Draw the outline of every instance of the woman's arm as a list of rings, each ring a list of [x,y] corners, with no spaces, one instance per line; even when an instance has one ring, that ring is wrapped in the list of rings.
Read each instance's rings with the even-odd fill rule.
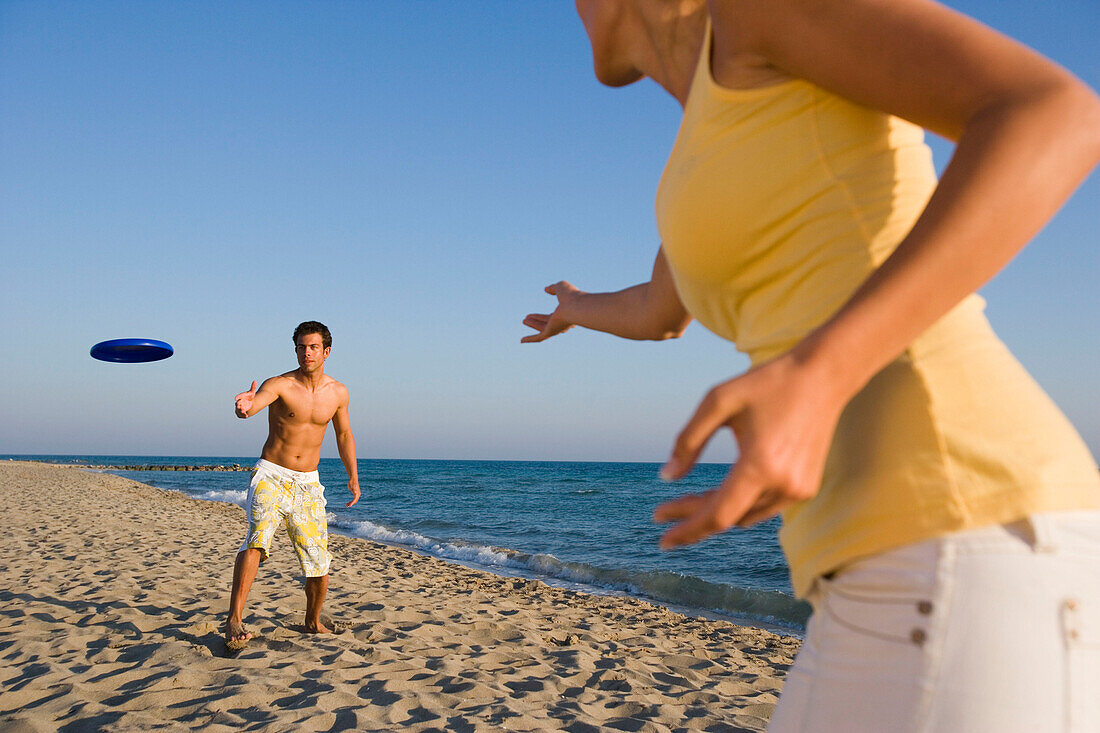
[[[1071,74],[1031,50],[969,18],[928,0],[712,0],[716,45],[728,50],[723,58],[743,58],[746,52],[789,74],[811,81],[858,103],[908,119],[957,142],[957,148],[922,216],[894,253],[829,323],[803,348],[838,365],[853,393],[931,324],[1002,269],[1050,219],[1100,159],[1100,99]]]
[[[620,291],[609,293],[589,293],[581,291],[565,280],[548,286],[546,292],[558,298],[558,306],[552,314],[528,314],[523,323],[539,332],[521,339],[523,343],[539,342],[565,331],[575,325],[634,340],[660,340],[679,337],[691,320],[677,295],[663,250],[659,250],[653,268],[650,281]]]
[[[785,355],[711,391],[678,439],[664,474],[674,478],[686,473],[713,432],[725,425],[734,430],[742,457],[721,486],[707,495],[685,498],[659,508],[656,519],[682,522],[664,535],[664,546],[689,543],[737,524],[752,524],[816,493],[834,428],[844,406],[868,380],[941,316],[990,279],[1041,229],[1100,159],[1100,103],[1092,91],[1054,63],[974,21],[926,0],[712,0],[716,78],[751,63],[766,64],[824,87],[858,103],[907,118],[957,141],[956,151],[935,192],[913,229],[888,259],[831,319]]]

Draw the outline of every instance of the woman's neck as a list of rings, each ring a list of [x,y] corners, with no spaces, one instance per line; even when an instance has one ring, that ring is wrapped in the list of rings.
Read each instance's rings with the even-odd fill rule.
[[[704,39],[707,17],[707,6],[703,0],[684,0],[677,2],[640,0],[637,4],[638,13],[631,48],[634,63],[638,69],[665,89],[685,106]]]

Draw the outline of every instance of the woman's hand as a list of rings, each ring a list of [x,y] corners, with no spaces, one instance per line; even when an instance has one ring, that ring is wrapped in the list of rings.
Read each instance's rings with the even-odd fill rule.
[[[667,480],[676,480],[689,472],[712,435],[723,426],[732,429],[741,454],[720,486],[702,494],[687,495],[659,506],[654,513],[655,521],[676,523],[661,537],[661,547],[666,549],[695,542],[735,526],[748,526],[773,516],[791,505],[817,495],[826,459],[840,414],[851,395],[846,395],[817,369],[792,351],[710,390],[678,437],[671,457],[660,473]]]
[[[566,280],[545,287],[545,292],[558,298],[558,305],[552,314],[529,314],[523,319],[524,324],[538,331],[538,333],[521,338],[521,343],[539,342],[566,331],[576,325],[566,314],[571,305],[582,292]]]

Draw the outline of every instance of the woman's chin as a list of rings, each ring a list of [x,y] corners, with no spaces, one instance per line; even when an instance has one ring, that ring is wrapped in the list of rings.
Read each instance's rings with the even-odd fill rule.
[[[594,68],[596,78],[601,83],[610,87],[621,87],[629,85],[643,78],[644,74],[632,67],[618,67],[618,68],[596,65]]]

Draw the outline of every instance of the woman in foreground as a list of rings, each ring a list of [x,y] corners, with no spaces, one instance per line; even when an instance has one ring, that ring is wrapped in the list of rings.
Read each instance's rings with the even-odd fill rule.
[[[672,480],[687,474],[713,432],[728,426],[738,441],[741,456],[719,488],[660,505],[655,519],[673,523],[661,543],[671,548],[784,513],[780,535],[796,593],[815,605],[804,644],[771,722],[772,731],[1100,731],[1100,482],[1095,461],[1070,424],[991,332],[976,292],[1034,236],[1100,160],[1100,100],[1072,75],[1023,46],[928,0],[577,0],[600,82],[617,87],[649,76],[682,103],[685,117],[656,195],[661,245],[650,281],[617,293],[583,293],[564,281],[546,288],[559,301],[555,312],[526,317],[538,342],[578,325],[637,340],[677,337],[692,317],[751,356],[751,370],[710,390],[679,436],[662,475]],[[921,127],[957,142],[953,159],[937,183]]]

